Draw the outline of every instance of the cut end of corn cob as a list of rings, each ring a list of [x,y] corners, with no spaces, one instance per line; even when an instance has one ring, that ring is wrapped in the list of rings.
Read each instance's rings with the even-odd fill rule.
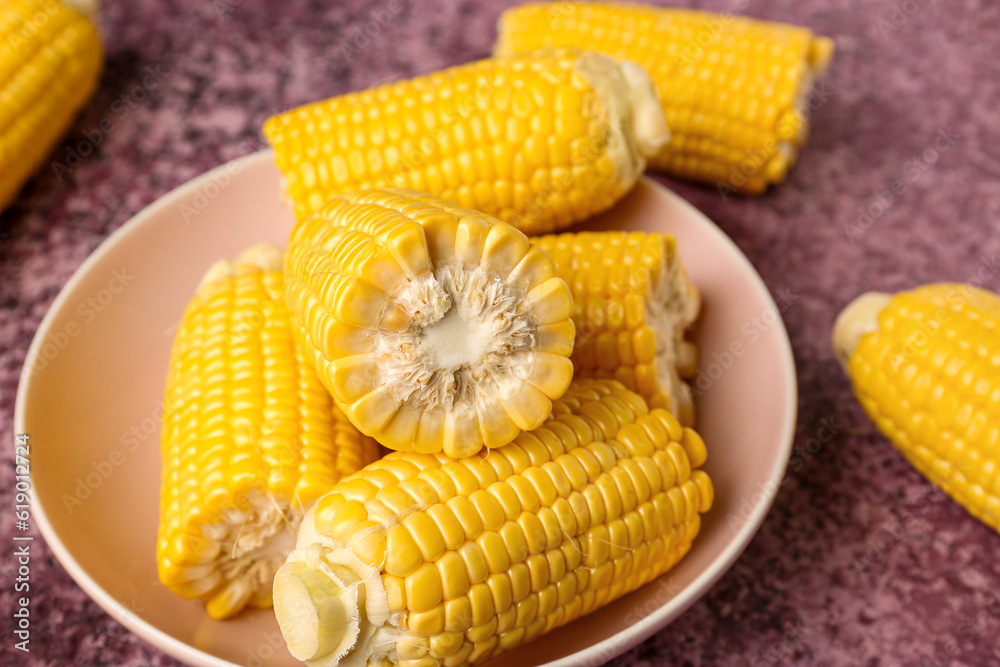
[[[1000,426],[996,418],[1000,397],[1000,296],[966,284],[934,284],[886,297],[880,294],[850,306],[843,317],[855,316],[859,324],[834,342],[842,354],[848,355],[848,370],[859,402],[880,431],[924,475],[983,522],[1000,532]]]
[[[359,429],[391,449],[469,456],[483,447],[498,447],[511,441],[521,430],[540,426],[572,379],[572,365],[568,358],[573,345],[572,298],[564,281],[556,276],[551,259],[517,230],[499,220],[414,191],[376,189],[345,194],[296,227],[291,237],[287,261],[287,297],[306,348],[338,405]]]
[[[495,55],[506,56],[547,46],[559,47],[580,46],[634,61],[646,69],[656,84],[672,136],[670,142],[649,160],[650,166],[680,177],[711,183],[722,189],[757,195],[785,178],[808,134],[807,114],[814,82],[827,66],[834,50],[833,41],[800,27],[700,11],[611,2],[544,2],[524,4],[505,11],[500,18]]]
[[[334,405],[304,355],[295,349],[283,292],[282,249],[262,244],[246,251],[234,261],[220,260],[209,269],[186,311],[174,343],[166,391],[162,434],[163,470],[160,529],[157,550],[160,581],[181,597],[206,600],[208,614],[219,619],[234,615],[246,606],[270,607],[273,574],[294,546],[296,529],[306,508],[330,485],[378,457],[377,445],[356,431]]]
[[[655,155],[668,143],[670,136],[656,87],[649,75],[642,67],[631,61],[619,62],[605,55],[590,51],[581,52],[576,64],[576,69],[594,91],[597,98],[606,104],[606,115],[601,121],[605,126],[606,149],[614,167],[613,179],[624,182],[635,182],[645,169],[646,159]]]
[[[569,285],[574,301],[573,319],[578,334],[572,357],[575,377],[615,379],[642,396],[653,407],[670,409],[685,425],[693,425],[696,419],[693,393],[686,381],[696,374],[698,366],[698,349],[688,335],[700,311],[700,294],[688,279],[673,237],[667,234],[632,232],[581,232],[537,237],[532,240],[552,257],[558,275]]]
[[[835,355],[846,371],[848,365],[848,361],[864,335],[877,330],[879,314],[888,304],[892,297],[888,294],[877,292],[871,292],[859,296],[846,307],[837,318],[833,331],[833,347]]]
[[[573,48],[551,49],[463,65],[407,81],[397,82],[301,107],[269,119],[264,128],[300,221],[323,207],[332,195],[372,187],[414,188],[498,218],[528,233],[543,233],[566,227],[608,208],[630,190],[646,166],[646,157],[657,152],[669,137],[656,88],[644,70],[633,63],[619,63],[606,56]]]
[[[96,88],[103,60],[103,53],[97,28],[86,11],[78,11],[62,0],[6,0],[0,4],[0,157],[0,211],[8,206],[31,176],[43,163]]]
[[[291,653],[311,666],[398,664],[432,667],[480,664],[613,601],[667,571],[687,553],[714,498],[712,482],[701,468],[707,456],[703,441],[662,408],[650,411],[644,401],[615,381],[577,380],[556,404],[549,422],[504,447],[462,459],[414,453],[393,453],[338,484],[309,511],[300,528],[296,549],[274,577],[275,612]]]

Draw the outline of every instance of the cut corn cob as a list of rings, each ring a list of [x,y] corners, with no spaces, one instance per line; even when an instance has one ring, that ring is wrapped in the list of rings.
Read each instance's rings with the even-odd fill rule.
[[[288,312],[283,300],[282,251],[272,246],[257,246],[243,253],[235,262],[220,261],[210,269],[185,313],[174,343],[165,395],[162,440],[163,465],[159,537],[157,545],[159,579],[179,596],[206,600],[208,613],[215,618],[229,617],[248,605],[269,607],[273,573],[294,546],[294,533],[306,508],[333,483],[379,457],[376,443],[360,434],[336,408],[303,354],[294,347]]]
[[[683,425],[693,426],[695,418],[692,391],[684,379],[692,377],[697,370],[698,360],[697,347],[685,337],[700,312],[699,291],[688,280],[673,237],[666,234],[634,232],[584,232],[536,237],[532,241],[553,258],[558,276],[566,281],[573,295],[573,319],[578,333],[572,357],[575,377],[614,378],[644,397],[651,406],[670,409]]]
[[[916,468],[979,519],[1000,532],[1000,423],[996,420],[1000,406],[1000,296],[965,284],[934,284],[892,296],[873,292],[858,298],[840,315],[834,331],[834,349],[850,374],[858,400],[879,429]]]
[[[496,55],[508,55],[548,46],[583,46],[644,65],[659,89],[671,136],[669,143],[649,160],[650,166],[684,178],[711,183],[722,190],[756,194],[783,180],[808,135],[807,110],[814,80],[822,73],[833,53],[833,42],[804,28],[723,14],[622,3],[557,2],[524,4],[504,12],[500,20]]]
[[[82,1],[66,2],[59,0],[1,0],[0,5],[0,211],[10,204],[26,181],[41,165],[96,87],[103,59],[99,36],[91,17],[96,9],[96,4]]]
[[[322,380],[344,412],[358,428],[391,449],[464,456],[509,443],[521,430],[540,426],[572,378],[572,365],[568,358],[573,346],[572,297],[564,281],[555,276],[551,259],[508,224],[418,192],[380,189],[349,193],[337,198],[293,230],[286,260],[286,293],[296,326]]]
[[[701,438],[661,408],[649,411],[643,399],[612,380],[576,380],[553,410],[553,419],[504,447],[460,460],[434,455],[393,453],[345,480],[320,499],[303,521],[295,550],[276,574],[274,589],[275,612],[292,655],[314,667],[387,664],[454,667],[481,663],[596,609],[658,577],[687,553],[713,500],[712,483],[701,467],[707,455]]]
[[[319,209],[331,195],[362,188],[389,186],[418,189],[501,219],[528,233],[541,233],[568,226],[611,206],[632,187],[646,166],[646,157],[656,152],[669,136],[654,88],[645,71],[633,63],[618,63],[602,55],[573,49],[561,49],[477,62],[300,107],[268,120],[263,131],[275,148],[276,160],[300,220]]]

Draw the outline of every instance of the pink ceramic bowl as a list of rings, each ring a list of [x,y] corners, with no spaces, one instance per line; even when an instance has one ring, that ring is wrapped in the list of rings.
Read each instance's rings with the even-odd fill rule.
[[[159,441],[162,390],[173,333],[185,306],[207,267],[219,257],[231,257],[258,241],[285,242],[294,220],[280,197],[280,178],[267,151],[226,164],[192,181],[152,204],[110,237],[78,270],[47,313],[28,353],[17,397],[14,430],[31,435],[34,515],[51,549],[78,584],[118,621],[160,649],[190,665],[218,667],[237,665],[299,665],[285,650],[271,611],[254,611],[227,622],[212,621],[199,603],[179,600],[158,582],[154,557],[158,515]],[[683,200],[650,180],[645,180],[613,210],[588,223],[588,227],[668,231],[676,236],[691,278],[703,294],[704,310],[697,337],[703,364],[697,381],[700,430],[710,450],[707,466],[718,495],[691,552],[676,568],[653,583],[541,640],[492,662],[490,666],[599,665],[646,639],[685,611],[731,566],[759,527],[777,491],[790,454],[796,411],[795,367],[785,329],[767,289],[746,258],[716,226]]]

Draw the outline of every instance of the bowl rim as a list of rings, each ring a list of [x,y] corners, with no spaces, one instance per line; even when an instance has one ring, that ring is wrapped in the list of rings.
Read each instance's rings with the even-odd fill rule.
[[[781,381],[789,390],[785,410],[788,416],[781,428],[781,455],[776,461],[764,485],[765,495],[753,508],[722,553],[700,574],[675,596],[636,623],[605,639],[540,667],[580,667],[597,656],[603,661],[618,656],[649,638],[683,613],[706,593],[735,562],[752,540],[774,502],[791,455],[797,419],[798,390],[793,351],[784,322],[779,313],[774,330],[782,360]],[[260,161],[273,159],[273,150],[268,148],[219,165],[185,182],[148,204],[112,233],[83,261],[57,295],[43,317],[29,347],[20,373],[15,400],[13,428],[15,434],[26,433],[25,424],[31,373],[26,370],[34,367],[55,319],[75,287],[101,258],[123,239],[133,234],[149,220],[225,172],[256,165]],[[186,663],[219,667],[239,667],[234,663],[195,648],[131,613],[99,585],[75,559],[52,526],[32,483],[30,493],[32,517],[47,545],[70,576],[103,610],[133,633],[169,655]],[[750,277],[751,286],[774,312],[780,312],[770,292],[754,266],[740,249],[715,223],[688,201],[649,177],[643,175],[642,180],[657,196],[667,198],[689,215],[705,223],[710,234],[733,254]]]

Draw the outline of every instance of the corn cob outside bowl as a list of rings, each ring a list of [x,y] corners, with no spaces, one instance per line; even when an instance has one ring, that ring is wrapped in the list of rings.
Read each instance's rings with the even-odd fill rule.
[[[857,398],[878,429],[925,476],[980,520],[1000,532],[1000,423],[996,420],[1000,406],[1000,295],[969,285],[944,283],[925,286],[894,295],[875,293],[863,294],[843,310],[833,332],[834,350],[852,379]]]
[[[24,184],[41,165],[95,89],[103,62],[103,51],[95,21],[98,3],[94,0],[0,0],[0,212],[10,203]]]
[[[302,664],[287,653],[272,610],[247,610],[228,622],[213,622],[200,602],[181,600],[157,581],[155,550],[160,459],[156,430],[172,335],[205,267],[261,241],[284,245],[295,221],[281,200],[280,176],[268,152],[220,168],[161,199],[119,230],[87,261],[55,301],[31,347],[16,403],[14,429],[31,435],[33,518],[67,572],[114,618],[162,650],[188,664],[209,667],[264,665],[290,667]],[[755,532],[779,483],[788,456],[795,414],[793,365],[783,328],[777,323],[752,340],[742,337],[741,325],[775,309],[765,289],[737,249],[694,210],[655,184],[643,181],[619,206],[587,227],[674,233],[692,283],[700,289],[704,308],[693,337],[703,356],[692,385],[709,458],[705,466],[718,493],[691,551],[668,575],[587,616],[491,663],[498,667],[546,664],[567,659],[580,664],[602,664],[657,631],[703,594],[731,564]],[[84,321],[76,307],[103,293],[117,271],[126,283],[113,282],[113,301],[91,322]],[[112,471],[76,503],[77,484],[109,466]],[[208,208],[197,209],[202,194],[225,178],[227,183]],[[745,344],[747,353],[724,365],[719,361],[736,341]],[[185,226],[184,211],[200,210],[196,220]],[[64,347],[62,334],[79,330]],[[776,378],[776,385],[762,385],[760,378]],[[73,497],[70,514],[63,494]]]
[[[671,138],[658,153],[650,157],[649,166],[679,177],[708,183],[724,194],[733,191],[756,195],[784,179],[808,136],[808,114],[814,82],[823,72],[833,54],[833,41],[800,27],[725,14],[620,2],[543,2],[524,4],[506,11],[500,18],[495,54],[509,55],[546,46],[580,46],[634,61],[646,68],[659,90]]]

